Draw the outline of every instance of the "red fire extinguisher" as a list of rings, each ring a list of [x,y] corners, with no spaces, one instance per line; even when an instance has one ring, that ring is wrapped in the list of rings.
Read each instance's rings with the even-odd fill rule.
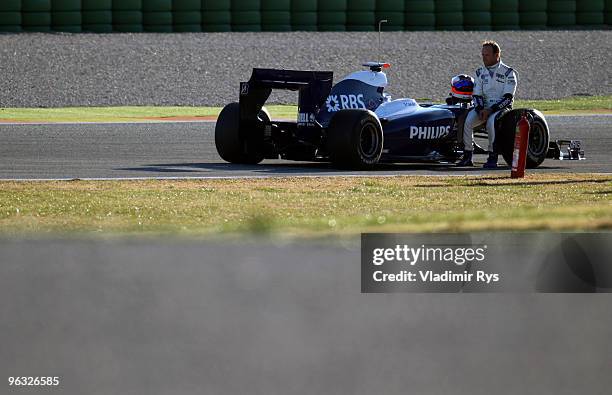
[[[515,132],[514,150],[512,163],[511,178],[523,178],[525,172],[530,126],[530,125],[525,112],[523,112],[521,118],[517,124]]]

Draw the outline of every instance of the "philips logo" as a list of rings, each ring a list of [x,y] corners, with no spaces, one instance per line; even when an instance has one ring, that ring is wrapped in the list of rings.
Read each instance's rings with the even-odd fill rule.
[[[410,129],[410,139],[436,139],[440,138],[445,137],[450,133],[450,126],[425,127],[421,127],[411,126]]]
[[[334,112],[338,111],[342,109],[351,109],[366,108],[364,101],[363,94],[355,95],[350,94],[348,95],[329,95],[326,101],[327,111],[330,112]]]

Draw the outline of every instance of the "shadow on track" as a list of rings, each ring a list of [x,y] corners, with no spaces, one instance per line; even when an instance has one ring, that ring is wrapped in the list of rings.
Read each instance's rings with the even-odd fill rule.
[[[192,173],[205,172],[250,172],[255,174],[282,175],[302,173],[317,174],[336,174],[340,175],[349,174],[360,174],[369,175],[392,171],[395,174],[403,174],[403,172],[425,171],[451,174],[459,172],[463,173],[480,172],[484,170],[480,167],[456,167],[452,164],[425,163],[397,164],[381,164],[370,170],[347,170],[334,168],[330,163],[316,162],[268,163],[253,165],[244,165],[221,162],[219,163],[169,163],[147,164],[139,167],[117,168],[113,170],[169,173],[176,172]],[[510,170],[507,166],[501,166],[496,170],[488,170],[493,172]]]

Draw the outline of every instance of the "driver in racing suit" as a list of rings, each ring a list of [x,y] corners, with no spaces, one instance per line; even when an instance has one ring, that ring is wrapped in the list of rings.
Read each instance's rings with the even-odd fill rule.
[[[486,130],[488,134],[488,149],[489,155],[487,161],[483,167],[492,169],[497,167],[498,154],[494,150],[493,144],[495,137],[495,122],[502,114],[511,109],[517,84],[517,73],[510,67],[500,61],[501,50],[498,43],[494,41],[485,41],[482,45],[482,56],[484,65],[476,70],[476,75],[473,96],[475,107],[467,115],[463,131],[464,155],[458,166],[473,166],[472,158],[473,148],[473,128],[486,123]]]

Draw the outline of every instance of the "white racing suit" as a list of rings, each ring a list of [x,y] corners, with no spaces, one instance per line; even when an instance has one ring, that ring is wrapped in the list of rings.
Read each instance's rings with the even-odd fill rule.
[[[490,68],[483,66],[476,70],[475,86],[473,92],[473,98],[475,106],[467,115],[463,132],[463,138],[465,151],[473,151],[473,129],[483,123],[479,118],[479,113],[483,108],[488,108],[492,111],[486,122],[486,130],[488,134],[488,151],[493,153],[494,149],[493,145],[495,137],[495,120],[506,111],[511,108],[518,80],[516,71],[501,62]]]

